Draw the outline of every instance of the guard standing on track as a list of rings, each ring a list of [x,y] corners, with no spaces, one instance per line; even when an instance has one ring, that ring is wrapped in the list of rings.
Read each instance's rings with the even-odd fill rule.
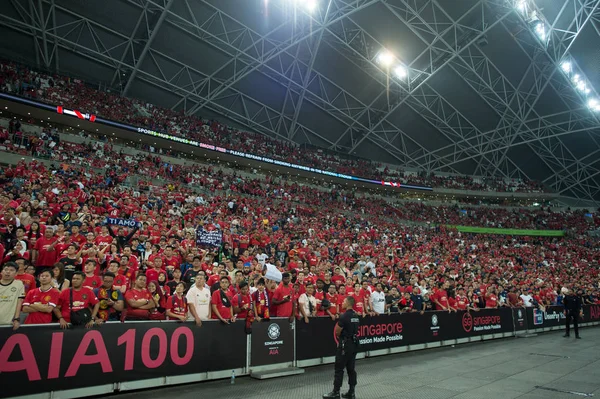
[[[579,335],[578,326],[578,319],[583,316],[583,312],[582,303],[581,297],[577,295],[571,290],[569,290],[563,300],[564,308],[565,308],[564,313],[566,317],[566,331],[564,337],[570,337],[570,327],[571,317],[573,320],[574,328],[576,339],[582,339]]]
[[[346,394],[342,394],[341,397],[347,399],[355,399],[355,387],[357,383],[357,375],[355,369],[355,360],[359,343],[358,339],[359,319],[358,315],[353,311],[354,303],[354,298],[349,296],[344,299],[342,307],[345,311],[340,317],[335,329],[335,335],[339,344],[336,352],[334,386],[333,391],[323,396],[324,399],[340,399],[340,390],[343,382],[344,368],[347,370],[349,381],[349,390]]]

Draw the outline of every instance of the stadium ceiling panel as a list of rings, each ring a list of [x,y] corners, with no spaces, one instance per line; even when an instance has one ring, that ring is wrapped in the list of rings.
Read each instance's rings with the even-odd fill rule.
[[[212,117],[282,140],[317,145],[328,149],[418,169],[504,177],[526,177],[541,180],[559,194],[600,201],[600,111],[593,111],[590,101],[600,88],[600,0],[569,0],[552,2],[537,0],[317,0],[308,3],[295,0],[247,0],[243,2],[220,0],[108,0],[101,2],[74,0],[7,0],[0,13],[0,43],[6,56],[44,70],[74,75],[127,95],[193,115]],[[381,56],[393,57],[399,67],[384,66]],[[311,11],[305,4],[316,4]]]

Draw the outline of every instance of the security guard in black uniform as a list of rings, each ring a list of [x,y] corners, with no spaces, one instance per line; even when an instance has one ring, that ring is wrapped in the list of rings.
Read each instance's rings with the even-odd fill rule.
[[[328,394],[322,396],[325,399],[339,399],[341,386],[343,381],[344,367],[347,371],[349,380],[349,390],[346,394],[342,394],[341,397],[347,399],[355,399],[355,387],[357,383],[357,375],[355,369],[355,360],[359,344],[358,340],[359,318],[357,314],[353,311],[354,302],[354,298],[349,296],[344,299],[342,307],[345,311],[340,317],[335,329],[335,334],[339,342],[336,354],[335,365],[334,390]]]
[[[570,323],[572,318],[573,320],[574,328],[576,339],[582,339],[579,335],[578,326],[578,321],[579,317],[583,317],[583,313],[582,300],[580,296],[576,295],[573,291],[569,290],[563,300],[564,308],[565,308],[564,313],[566,317],[566,331],[564,337],[570,337]]]

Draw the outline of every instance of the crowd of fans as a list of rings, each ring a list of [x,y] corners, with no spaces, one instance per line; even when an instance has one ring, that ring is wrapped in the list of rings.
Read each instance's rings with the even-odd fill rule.
[[[276,140],[258,134],[236,130],[213,120],[205,120],[168,109],[161,108],[134,99],[121,97],[117,94],[96,89],[79,80],[61,76],[44,74],[14,63],[2,62],[0,66],[0,91],[33,98],[40,101],[88,112],[110,119],[153,130],[187,138],[210,144],[293,163],[349,175],[361,176],[378,180],[390,180],[401,183],[416,184],[465,190],[477,190],[503,192],[543,192],[544,188],[538,183],[533,181],[496,179],[475,179],[471,177],[445,176],[405,173],[399,169],[392,169],[370,161],[347,157],[343,158],[325,151],[298,147],[290,143]]]
[[[456,205],[431,206],[418,202],[403,202],[392,205],[380,199],[370,198],[367,202],[357,191],[350,189],[342,190],[333,185],[324,190],[286,180],[284,176],[275,177],[268,175],[263,178],[243,178],[233,171],[229,173],[211,166],[194,162],[183,165],[170,163],[156,153],[139,152],[135,155],[116,151],[110,141],[91,141],[81,144],[58,140],[59,135],[43,131],[40,138],[33,134],[26,135],[26,142],[31,144],[31,155],[39,156],[41,152],[46,158],[59,162],[67,169],[71,165],[87,165],[104,171],[105,186],[123,183],[132,174],[139,176],[137,184],[147,188],[151,179],[158,178],[172,182],[171,188],[201,188],[209,194],[219,193],[227,196],[234,194],[291,201],[304,205],[329,206],[339,203],[350,204],[359,212],[392,214],[399,219],[433,224],[526,229],[562,230],[580,233],[600,227],[600,218],[586,218],[587,211],[555,211],[548,209],[509,209],[498,207],[460,207]],[[6,151],[19,151],[19,146],[13,146],[6,129],[0,128],[0,139],[6,135],[5,145]],[[13,169],[9,167],[7,174],[13,176]]]
[[[399,223],[400,216],[417,219],[429,213],[445,223],[454,222],[453,216],[440,208],[409,204],[399,209],[382,200],[367,199],[347,193],[317,191],[301,186],[293,198],[273,194],[293,188],[267,180],[247,180],[206,169],[191,171],[165,168],[165,187],[147,186],[127,188],[118,183],[135,169],[145,173],[163,163],[157,155],[145,155],[138,159],[116,156],[108,144],[76,145],[59,141],[53,148],[59,158],[70,153],[75,162],[49,168],[37,161],[4,169],[0,178],[0,259],[2,263],[2,287],[16,286],[14,313],[0,311],[0,324],[13,324],[16,329],[20,323],[98,324],[110,320],[149,319],[193,320],[198,325],[211,318],[227,323],[243,318],[248,322],[274,316],[297,317],[309,323],[311,317],[337,317],[342,297],[353,295],[360,315],[415,311],[473,309],[502,306],[545,306],[560,303],[566,288],[576,289],[587,303],[599,303],[599,242],[576,229],[563,238],[517,237],[498,235],[466,235],[445,227],[407,226]],[[569,226],[577,215],[547,214],[532,214],[521,222],[526,226]],[[502,209],[482,210],[462,218],[508,224],[515,216]],[[201,197],[175,175],[209,180],[214,190]],[[217,232],[222,238],[221,245],[209,246],[195,240],[197,232]],[[262,275],[267,265],[286,273],[279,285]],[[80,165],[94,164],[114,172],[113,180]]]

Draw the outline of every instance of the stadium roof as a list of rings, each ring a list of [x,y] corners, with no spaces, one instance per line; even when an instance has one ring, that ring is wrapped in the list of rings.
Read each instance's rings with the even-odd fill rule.
[[[542,181],[558,193],[575,198],[600,200],[600,112],[589,108],[600,87],[600,0],[484,0],[106,0],[99,2],[76,0],[9,0],[0,9],[0,44],[3,56],[47,70],[80,77],[147,102],[208,118],[214,118],[276,138],[314,145],[383,162],[433,171],[489,176],[524,177]],[[382,51],[388,51],[395,61],[389,68],[381,62]],[[392,72],[400,64],[401,75]],[[586,88],[577,88],[579,78]]]

